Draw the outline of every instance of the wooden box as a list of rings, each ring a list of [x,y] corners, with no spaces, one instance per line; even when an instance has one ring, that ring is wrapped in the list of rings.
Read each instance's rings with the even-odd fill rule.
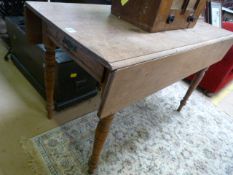
[[[111,11],[114,15],[135,25],[147,31],[152,32],[157,32],[161,31],[179,29],[192,28],[196,23],[198,18],[205,7],[206,0],[112,0],[112,7]]]

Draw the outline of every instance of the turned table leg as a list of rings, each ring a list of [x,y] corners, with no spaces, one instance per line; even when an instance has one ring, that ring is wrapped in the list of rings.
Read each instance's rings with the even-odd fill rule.
[[[176,110],[180,112],[182,109],[186,104],[186,103],[193,92],[197,87],[203,78],[205,74],[208,69],[209,68],[207,68],[202,70],[198,72],[197,72],[193,79],[187,92],[183,99],[180,103],[180,105],[178,109]]]
[[[55,47],[50,40],[50,42],[49,43],[47,38],[47,41],[45,44],[45,50],[46,48],[45,57],[45,68],[44,72],[45,82],[46,95],[47,105],[47,115],[49,119],[51,119],[53,115],[54,101],[54,93],[55,75]]]
[[[93,147],[92,154],[89,161],[89,169],[88,171],[91,175],[94,172],[97,167],[97,166],[101,152],[103,148],[104,144],[109,132],[109,130],[111,126],[112,121],[114,117],[114,115],[113,115],[106,117],[100,120],[96,129],[95,136],[94,146]]]

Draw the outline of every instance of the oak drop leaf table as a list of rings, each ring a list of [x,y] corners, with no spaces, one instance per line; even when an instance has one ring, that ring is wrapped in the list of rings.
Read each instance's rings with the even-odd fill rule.
[[[93,147],[92,155],[89,162],[89,172],[91,173],[96,169],[99,157],[108,133],[114,114],[123,108],[167,86],[196,72],[196,77],[191,84],[189,89],[181,103],[178,112],[182,109],[191,94],[201,80],[209,66],[221,60],[233,43],[233,34],[227,31],[213,27],[203,22],[198,22],[196,26],[192,29],[180,30],[156,33],[147,33],[132,25],[117,18],[110,14],[110,6],[106,5],[95,5],[41,2],[26,2],[25,12],[28,38],[33,43],[44,43],[46,49],[45,58],[45,80],[46,88],[48,117],[52,118],[53,106],[55,63],[55,48],[59,47],[72,56],[72,58],[100,83],[101,91],[101,101],[98,113],[100,120],[96,129],[95,140]]]

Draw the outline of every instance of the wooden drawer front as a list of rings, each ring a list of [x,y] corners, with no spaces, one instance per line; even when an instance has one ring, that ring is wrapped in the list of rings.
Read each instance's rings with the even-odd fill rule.
[[[44,24],[46,27],[46,32],[53,42],[56,43],[57,46],[61,48],[73,57],[74,61],[75,61],[84,69],[91,75],[99,82],[102,82],[104,71],[104,66],[103,66],[98,62],[96,60],[97,55],[95,55],[83,46],[78,43],[78,42],[74,40],[68,35],[61,30],[53,26],[48,24]]]
[[[118,111],[124,107],[157,91],[194,73],[213,64],[221,59],[225,54],[232,44],[232,40],[222,42],[211,45],[209,45],[186,52],[152,61],[140,64],[130,67],[118,70],[119,71],[114,72],[110,78],[108,88],[105,93],[103,102],[101,106],[100,115],[101,117],[105,117]]]

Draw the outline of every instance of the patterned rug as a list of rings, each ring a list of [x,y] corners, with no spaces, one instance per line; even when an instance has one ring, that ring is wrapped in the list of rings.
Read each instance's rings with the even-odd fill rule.
[[[233,175],[233,118],[224,113],[219,111],[210,103],[199,92],[195,92],[186,106],[181,113],[174,111],[178,106],[181,99],[186,91],[187,87],[184,83],[179,82],[150,96],[143,100],[123,110],[116,115],[99,164],[96,174],[103,175]],[[36,148],[49,171],[51,175],[78,175],[87,174],[87,164],[93,142],[95,128],[98,120],[95,113],[92,113],[49,131],[32,139]]]

